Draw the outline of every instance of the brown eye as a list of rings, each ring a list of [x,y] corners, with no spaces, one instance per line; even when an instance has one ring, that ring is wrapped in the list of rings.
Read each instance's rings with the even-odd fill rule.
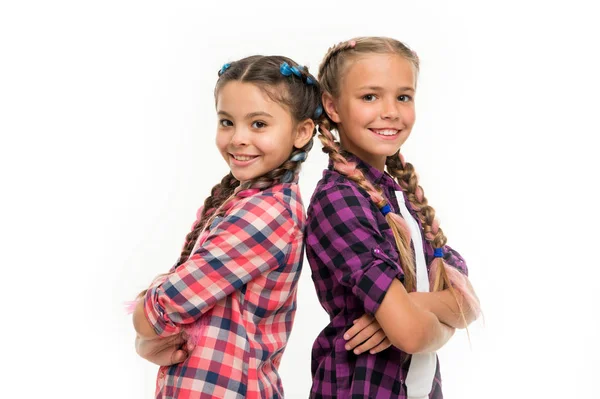
[[[219,124],[223,127],[229,127],[233,126],[233,123],[229,120],[225,119],[221,119],[219,122]]]
[[[401,102],[408,102],[412,100],[412,97],[409,95],[402,95],[398,97],[398,100]]]
[[[261,121],[255,121],[254,123],[253,121],[252,127],[256,129],[261,129],[267,126],[266,123],[265,123]]]
[[[363,100],[367,102],[371,102],[375,100],[376,99],[375,95],[371,94],[367,94],[362,97]]]

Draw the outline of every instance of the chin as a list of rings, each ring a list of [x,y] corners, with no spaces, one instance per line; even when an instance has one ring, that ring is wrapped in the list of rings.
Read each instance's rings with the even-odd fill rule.
[[[382,148],[381,151],[378,151],[378,155],[379,155],[387,157],[393,156],[400,148],[400,146],[392,146],[394,147],[390,147]]]

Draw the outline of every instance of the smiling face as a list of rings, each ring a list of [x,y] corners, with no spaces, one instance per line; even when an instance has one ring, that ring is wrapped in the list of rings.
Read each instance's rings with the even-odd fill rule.
[[[337,124],[342,147],[351,152],[369,164],[383,171],[386,157],[395,154],[409,136],[415,121],[414,97],[415,93],[415,70],[413,64],[400,55],[371,53],[355,59],[347,66],[341,82],[338,98],[334,98],[327,92],[323,97],[324,107],[331,119]]]
[[[236,81],[230,81],[221,88],[217,96],[216,107],[219,121],[216,138],[216,144],[221,154],[229,166],[234,177],[239,181],[244,182],[258,177],[281,166],[289,157],[294,147],[301,148],[310,140],[312,133],[311,121],[300,123],[294,120],[289,111],[284,107],[270,98],[265,91],[255,84]]]

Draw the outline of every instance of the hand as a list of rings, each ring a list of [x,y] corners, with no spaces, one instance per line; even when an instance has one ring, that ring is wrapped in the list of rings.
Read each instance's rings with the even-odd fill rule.
[[[143,338],[138,335],[135,342],[136,350],[139,356],[159,366],[166,366],[182,362],[188,357],[188,353],[183,347],[187,341],[183,334],[178,334],[165,338],[155,338],[151,339]]]
[[[352,327],[345,333],[344,338],[348,341],[345,346],[346,350],[353,350],[356,355],[369,351],[372,354],[380,352],[390,347],[391,343],[375,318],[368,314],[366,314],[358,319],[354,320],[354,326]]]

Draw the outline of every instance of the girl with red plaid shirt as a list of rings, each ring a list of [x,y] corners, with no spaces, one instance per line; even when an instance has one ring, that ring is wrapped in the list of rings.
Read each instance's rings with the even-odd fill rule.
[[[160,365],[156,388],[156,398],[282,398],[283,388],[277,370],[292,327],[296,306],[296,289],[302,262],[305,215],[297,183],[300,167],[312,145],[316,121],[321,113],[319,84],[306,68],[285,57],[273,56],[253,56],[223,65],[215,89],[216,110],[219,120],[216,138],[217,147],[231,171],[216,185],[200,210],[192,231],[188,234],[179,260],[169,273],[158,277],[136,302],[133,318],[137,334],[136,349],[141,356]]]

